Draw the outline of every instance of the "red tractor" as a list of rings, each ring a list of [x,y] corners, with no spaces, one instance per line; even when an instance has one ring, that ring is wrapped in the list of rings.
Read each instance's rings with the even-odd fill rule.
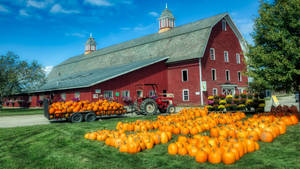
[[[151,115],[155,114],[158,110],[162,113],[175,113],[176,111],[175,105],[173,101],[174,97],[174,95],[169,93],[158,94],[157,91],[159,91],[158,88],[158,84],[140,84],[142,85],[137,85],[137,97],[135,102],[135,106],[134,106],[138,113],[142,114]],[[150,88],[152,89],[148,89],[149,93],[149,94],[144,97],[143,92],[145,88]]]

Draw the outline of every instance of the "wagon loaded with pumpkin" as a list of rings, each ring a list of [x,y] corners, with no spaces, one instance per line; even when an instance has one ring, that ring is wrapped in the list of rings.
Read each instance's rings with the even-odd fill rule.
[[[85,121],[89,122],[94,121],[98,118],[105,117],[110,117],[119,116],[124,114],[127,113],[127,112],[123,105],[119,103],[106,100],[99,100],[95,102],[85,101],[78,101],[56,102],[50,105],[49,105],[47,101],[44,101],[44,116],[50,120],[65,120],[73,122],[80,122]]]

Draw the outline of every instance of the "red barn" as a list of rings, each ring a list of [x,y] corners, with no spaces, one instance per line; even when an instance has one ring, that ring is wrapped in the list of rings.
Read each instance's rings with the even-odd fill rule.
[[[51,97],[52,99],[71,100],[75,98],[82,100],[96,100],[103,96],[113,98],[121,101],[124,96],[133,98],[143,95],[150,95],[153,93],[151,88],[142,88],[138,84],[155,83],[159,85],[159,93],[173,93],[175,97],[174,102],[179,105],[203,105],[207,103],[207,96],[221,94],[230,94],[241,93],[247,88],[248,78],[242,74],[246,69],[243,52],[246,48],[246,44],[241,34],[233,22],[229,15],[225,13],[184,25],[175,27],[175,19],[171,12],[166,7],[159,19],[160,29],[158,33],[153,34],[102,49],[96,50],[96,44],[92,35],[87,41],[84,54],[72,57],[54,67],[48,76],[47,83],[38,90],[34,91],[7,99],[4,106],[12,106],[13,102],[15,107],[22,106],[26,106],[35,107],[40,106],[39,102],[45,97]]]

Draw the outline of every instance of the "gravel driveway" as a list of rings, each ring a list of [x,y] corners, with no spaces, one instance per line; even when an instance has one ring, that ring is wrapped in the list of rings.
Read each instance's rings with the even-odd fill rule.
[[[37,125],[44,124],[50,124],[49,120],[48,120],[43,116],[45,115],[24,115],[20,116],[6,116],[0,117],[0,128],[8,128],[12,127],[27,126]]]

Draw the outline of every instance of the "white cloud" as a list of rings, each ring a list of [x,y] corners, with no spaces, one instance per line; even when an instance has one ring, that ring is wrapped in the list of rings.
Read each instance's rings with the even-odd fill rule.
[[[6,6],[0,5],[0,12],[7,13],[11,12],[8,10],[8,8],[4,7]]]
[[[53,0],[38,1],[32,0],[28,0],[27,2],[27,6],[30,7],[32,7],[42,9],[47,7],[48,5],[49,4],[53,2]]]
[[[47,66],[43,68],[44,72],[45,72],[46,76],[50,73],[54,66]]]
[[[97,6],[112,6],[114,5],[110,2],[106,0],[84,0],[84,3]]]
[[[81,33],[67,33],[64,35],[69,36],[80,37],[81,38],[86,37],[85,34]]]
[[[26,10],[22,9],[20,11],[19,9],[19,13],[22,17],[23,16],[27,17],[30,16],[27,12]]]
[[[150,12],[149,11],[149,15],[153,16],[154,17],[158,17],[160,15],[156,12],[152,12],[154,11]]]
[[[77,13],[81,13],[77,10],[67,10],[63,8],[62,7],[60,4],[56,4],[54,5],[53,5],[50,11],[52,13],[61,13],[68,14]]]

